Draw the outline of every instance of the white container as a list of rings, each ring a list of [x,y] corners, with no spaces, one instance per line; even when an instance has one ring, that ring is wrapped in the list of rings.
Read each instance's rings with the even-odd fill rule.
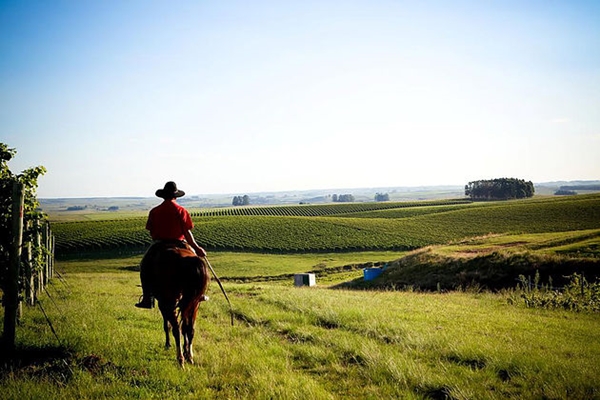
[[[304,273],[302,274],[295,274],[294,277],[294,284],[296,287],[307,286],[314,286],[316,285],[316,281],[315,274],[309,273]]]

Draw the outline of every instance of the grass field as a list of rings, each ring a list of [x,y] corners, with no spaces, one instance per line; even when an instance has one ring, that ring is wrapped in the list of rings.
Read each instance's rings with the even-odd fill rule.
[[[473,238],[448,245],[430,246],[408,253],[402,258],[389,263],[389,268],[374,282],[358,282],[357,287],[402,288],[409,287],[425,290],[452,290],[471,286],[496,291],[514,287],[520,276],[533,279],[537,275],[541,283],[559,287],[569,284],[574,274],[582,275],[592,282],[600,278],[600,229],[528,234],[499,234]]]
[[[213,240],[235,240],[237,252],[211,250],[208,254],[232,301],[235,325],[230,327],[227,303],[214,282],[209,289],[210,301],[201,305],[195,345],[196,364],[180,370],[173,350],[165,350],[160,312],[132,307],[141,293],[137,268],[142,255],[118,255],[119,243],[140,229],[141,218],[54,224],[58,240],[87,244],[57,261],[57,275],[39,301],[39,307],[25,307],[21,324],[17,330],[17,357],[0,357],[2,399],[190,398],[298,399],[387,398],[428,399],[600,399],[600,313],[531,307],[517,287],[516,274],[538,270],[563,273],[584,271],[591,280],[600,260],[600,195],[535,199],[525,201],[388,208],[384,210],[360,210],[340,216],[227,216],[198,218],[197,237],[210,234]],[[317,287],[293,287],[293,273],[314,272],[317,276]],[[362,267],[387,265],[387,269],[374,281],[364,282]],[[492,284],[503,276],[502,286]]]
[[[41,398],[446,398],[600,398],[599,337],[600,319],[597,314],[531,309],[519,304],[509,304],[506,294],[455,292],[443,294],[387,291],[341,290],[331,288],[336,283],[361,276],[361,270],[341,274],[313,288],[294,288],[291,280],[245,284],[226,281],[225,287],[233,303],[236,324],[230,327],[227,305],[214,282],[210,289],[211,301],[202,305],[197,325],[196,364],[180,371],[173,350],[163,350],[162,322],[157,310],[139,310],[132,306],[140,292],[137,272],[131,270],[140,258],[101,260],[65,261],[58,264],[64,280],[54,279],[41,302],[59,338],[55,337],[39,308],[27,308],[17,336],[21,351],[21,363],[4,371],[1,381],[4,399]],[[253,254],[214,254],[210,260],[220,275],[238,275]],[[266,255],[252,268],[255,275],[267,275],[269,266],[281,263],[279,256]],[[300,262],[277,273],[294,271],[325,260],[317,255],[307,263]]]

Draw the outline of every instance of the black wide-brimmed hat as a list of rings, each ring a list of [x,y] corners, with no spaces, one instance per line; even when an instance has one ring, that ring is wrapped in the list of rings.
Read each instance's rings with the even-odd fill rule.
[[[165,185],[163,189],[159,189],[155,192],[156,196],[164,199],[169,199],[181,197],[185,195],[185,192],[177,189],[177,186],[175,182],[171,181],[170,181],[165,184]]]

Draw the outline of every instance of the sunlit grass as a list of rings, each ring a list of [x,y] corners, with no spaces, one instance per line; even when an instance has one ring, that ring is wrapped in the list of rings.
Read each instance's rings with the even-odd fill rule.
[[[235,277],[273,276],[293,273],[308,272],[314,269],[318,269],[371,262],[386,262],[400,258],[406,252],[393,252],[383,251],[381,252],[340,253],[294,254],[271,254],[228,252],[208,252],[208,259],[220,278]],[[94,259],[74,260],[65,260],[60,262],[59,271],[78,272],[111,272],[125,270],[133,270],[139,266],[142,255],[98,260]]]
[[[174,350],[165,350],[161,319],[158,310],[140,310],[133,307],[140,293],[138,272],[122,267],[136,264],[134,259],[58,263],[65,280],[54,280],[41,301],[59,337],[55,338],[39,308],[25,308],[23,322],[18,331],[18,345],[36,348],[64,346],[69,355],[14,369],[2,378],[3,398],[315,398],[442,398],[446,395],[455,398],[592,398],[600,396],[599,375],[600,342],[597,335],[600,319],[596,314],[531,309],[509,304],[503,295],[459,293],[433,294],[384,291],[361,291],[332,289],[323,284],[314,287],[294,288],[290,282],[243,284],[224,282],[236,315],[235,327],[229,325],[228,307],[216,284],[210,287],[211,300],[201,305],[195,342],[196,364],[182,371],[177,364]],[[221,260],[216,253],[210,256],[213,264],[234,269],[234,255],[225,255]]]

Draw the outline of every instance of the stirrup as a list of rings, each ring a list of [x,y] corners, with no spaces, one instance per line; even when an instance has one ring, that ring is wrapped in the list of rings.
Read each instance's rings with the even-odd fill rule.
[[[145,297],[142,295],[140,298],[139,302],[135,304],[135,307],[147,309],[151,309],[154,308],[154,300],[153,296]]]

